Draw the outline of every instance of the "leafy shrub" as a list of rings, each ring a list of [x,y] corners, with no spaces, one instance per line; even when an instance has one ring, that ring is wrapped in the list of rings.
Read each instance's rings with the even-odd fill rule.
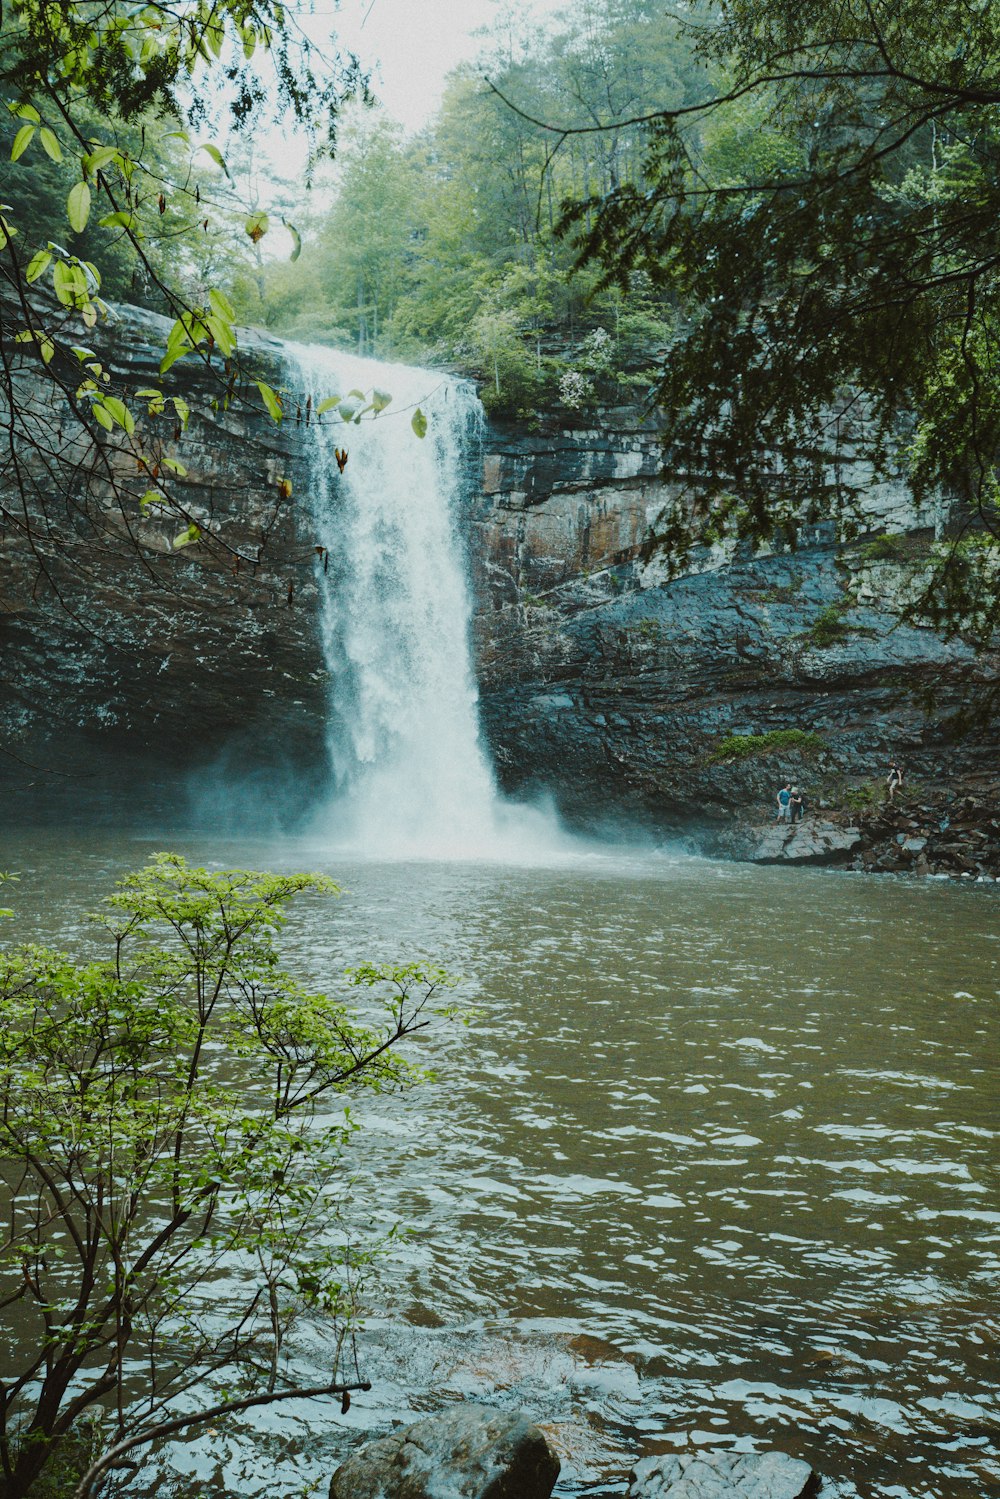
[[[882,533],[861,549],[860,556],[864,561],[899,560],[902,554],[901,544],[898,537],[886,533]]]
[[[870,780],[848,788],[843,793],[844,804],[852,811],[862,811],[880,804],[883,800],[885,795],[885,787],[881,781]]]
[[[848,602],[844,600],[833,603],[825,607],[815,619],[806,634],[808,641],[818,648],[823,649],[844,638],[849,632],[849,627],[843,619],[844,613],[849,606]]]
[[[742,759],[752,756],[765,755],[777,750],[792,750],[804,755],[813,755],[826,748],[825,741],[814,732],[797,729],[780,729],[757,735],[732,735],[723,739],[709,757],[710,762],[732,759]]]

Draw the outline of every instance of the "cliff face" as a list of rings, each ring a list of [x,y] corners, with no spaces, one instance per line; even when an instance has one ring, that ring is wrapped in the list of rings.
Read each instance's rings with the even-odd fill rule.
[[[966,708],[970,689],[996,675],[997,658],[978,658],[961,638],[945,641],[931,629],[899,625],[897,610],[919,584],[941,517],[915,505],[903,482],[871,486],[867,506],[868,535],[849,547],[836,546],[830,526],[814,526],[797,552],[766,555],[706,549],[692,558],[686,575],[669,580],[665,560],[649,549],[651,526],[675,492],[660,475],[658,442],[624,411],[598,426],[532,438],[495,428],[488,432],[484,492],[472,522],[478,602],[476,629],[484,725],[506,788],[519,791],[541,782],[575,818],[627,813],[665,829],[730,823],[734,811],[752,818],[771,816],[776,788],[786,776],[806,787],[813,802],[837,803],[861,781],[883,781],[891,759],[903,759],[913,777],[978,786],[992,774],[990,741],[984,730],[957,732],[955,718]],[[760,735],[754,754],[727,753],[727,737]]]
[[[897,608],[919,582],[940,516],[916,509],[902,482],[870,488],[868,540],[838,548],[828,527],[815,526],[798,552],[756,556],[706,549],[674,580],[650,543],[652,527],[674,490],[662,476],[658,438],[627,410],[532,435],[491,426],[470,469],[466,518],[476,606],[474,630],[484,728],[503,784],[509,791],[548,790],[576,820],[635,818],[663,831],[731,826],[733,813],[769,817],[777,783],[788,776],[834,807],[861,781],[883,781],[890,758],[903,758],[913,779],[993,797],[992,743],[983,730],[955,731],[970,688],[995,675],[997,662],[928,629],[897,625]],[[0,738],[9,785],[23,784],[26,764],[106,781],[126,765],[192,771],[224,759],[228,770],[280,772],[307,798],[327,775],[324,737],[328,684],[319,641],[315,543],[305,497],[315,428],[306,420],[294,365],[278,341],[245,336],[247,372],[286,390],[286,420],[276,427],[255,400],[213,411],[214,377],[189,359],[171,373],[192,403],[191,426],[182,434],[161,416],[140,422],[140,437],[184,462],[174,487],[193,518],[211,523],[222,544],[176,549],[177,523],[133,505],[121,514],[101,473],[101,462],[134,463],[127,453],[70,456],[51,484],[33,547],[14,526],[0,538],[0,632],[5,690],[0,707]],[[123,309],[99,350],[133,390],[156,383],[164,321]],[[61,438],[75,426],[27,362],[20,387],[40,423]],[[760,735],[752,754],[736,754],[724,741],[731,736]]]
[[[311,434],[293,415],[277,428],[255,400],[212,411],[226,383],[188,359],[163,382],[157,373],[167,326],[165,320],[124,307],[113,326],[86,335],[100,357],[132,391],[151,385],[185,393],[192,407],[190,426],[182,432],[173,413],[139,420],[136,434],[150,452],[173,455],[187,471],[170,482],[191,518],[216,530],[221,546],[174,547],[182,522],[138,504],[147,484],[121,431],[98,451],[81,442],[79,424],[28,359],[18,378],[20,399],[31,407],[38,430],[54,436],[62,456],[47,474],[35,472],[42,498],[29,498],[31,540],[11,524],[0,537],[0,641],[5,689],[0,707],[0,734],[8,780],[17,787],[36,766],[51,789],[66,782],[86,794],[117,775],[205,766],[225,754],[232,770],[287,765],[294,778],[322,767],[326,682],[317,636],[313,541],[298,498]],[[278,342],[249,336],[245,355],[249,370],[279,387],[288,375]],[[108,466],[135,491],[135,499],[119,508],[107,481]],[[284,477],[293,476],[291,498],[280,487]]]

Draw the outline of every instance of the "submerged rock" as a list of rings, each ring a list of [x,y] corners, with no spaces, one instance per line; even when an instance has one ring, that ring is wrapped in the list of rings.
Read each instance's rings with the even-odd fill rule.
[[[479,1405],[463,1404],[364,1445],[333,1473],[329,1499],[549,1499],[560,1469],[559,1459],[541,1430],[522,1413],[507,1413]]]
[[[815,1488],[814,1474],[808,1464],[782,1453],[746,1454],[721,1451],[678,1455],[659,1455],[638,1461],[630,1476],[629,1499],[801,1499]]]

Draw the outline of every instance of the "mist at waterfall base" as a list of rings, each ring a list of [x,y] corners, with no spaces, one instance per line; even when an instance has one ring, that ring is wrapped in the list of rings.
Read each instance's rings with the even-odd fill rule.
[[[323,652],[330,680],[327,743],[333,794],[314,815],[307,833],[339,851],[381,859],[420,858],[532,863],[573,852],[575,841],[561,828],[553,806],[509,802],[501,796],[479,734],[478,695],[470,643],[471,603],[461,507],[469,502],[479,459],[482,409],[471,385],[446,374],[368,360],[321,347],[293,346],[292,352],[314,411],[335,394],[355,402],[377,391],[392,397],[386,410],[346,425],[336,410],[319,422],[310,450],[309,501],[316,530]],[[426,436],[419,437],[412,421],[417,410],[427,419]]]

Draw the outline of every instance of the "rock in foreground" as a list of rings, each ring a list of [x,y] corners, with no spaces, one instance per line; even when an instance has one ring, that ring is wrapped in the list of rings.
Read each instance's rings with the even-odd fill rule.
[[[800,1499],[814,1490],[813,1472],[806,1463],[781,1453],[745,1454],[721,1451],[679,1455],[661,1455],[639,1460],[630,1476],[629,1499]]]
[[[541,1430],[520,1413],[506,1413],[478,1405],[464,1404],[425,1419],[388,1436],[365,1444],[337,1469],[331,1481],[330,1499],[549,1499],[559,1473],[560,1462]]]

